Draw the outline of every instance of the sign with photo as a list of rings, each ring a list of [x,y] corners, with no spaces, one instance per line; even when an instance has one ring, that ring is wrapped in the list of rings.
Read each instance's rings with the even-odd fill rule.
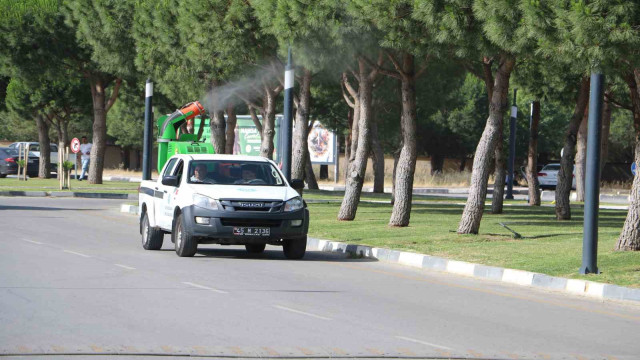
[[[336,159],[337,147],[337,143],[336,134],[323,126],[319,121],[315,121],[308,137],[308,147],[312,164],[334,164]]]

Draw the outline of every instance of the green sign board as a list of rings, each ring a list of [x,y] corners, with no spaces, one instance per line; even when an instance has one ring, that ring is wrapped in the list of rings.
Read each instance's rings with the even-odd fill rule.
[[[237,116],[237,121],[235,133],[235,140],[233,150],[233,154],[259,156],[260,154],[261,138],[250,116],[246,115]],[[282,115],[277,115],[275,120],[274,151],[274,158],[279,159],[278,151],[281,147],[279,143],[280,137],[280,123],[282,120]],[[208,117],[205,121],[205,127],[203,131],[202,141],[209,143],[211,138],[209,123]],[[194,130],[197,134],[200,124],[200,119],[196,117],[194,125]],[[262,119],[260,115],[258,119]]]

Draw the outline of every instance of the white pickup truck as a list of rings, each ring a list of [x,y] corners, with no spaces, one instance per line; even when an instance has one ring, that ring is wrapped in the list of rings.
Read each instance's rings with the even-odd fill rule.
[[[294,180],[289,184],[274,162],[263,157],[228,155],[196,154],[173,155],[165,165],[157,181],[143,181],[140,186],[139,197],[140,230],[143,248],[147,250],[157,250],[162,247],[164,234],[170,234],[178,256],[185,257],[195,255],[198,244],[244,245],[249,253],[260,253],[264,251],[266,244],[282,245],[285,257],[291,259],[301,259],[305,254],[309,221],[309,213],[305,203],[292,185],[297,188],[301,187],[301,180]]]

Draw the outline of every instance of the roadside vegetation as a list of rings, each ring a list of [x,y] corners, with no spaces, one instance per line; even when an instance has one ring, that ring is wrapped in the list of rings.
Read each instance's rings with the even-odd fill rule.
[[[640,253],[614,251],[616,240],[624,223],[626,210],[600,210],[598,257],[598,263],[602,273],[597,275],[578,275],[582,255],[583,209],[578,206],[572,208],[574,215],[570,221],[556,222],[554,208],[550,206],[530,207],[522,201],[511,204],[503,214],[486,214],[478,235],[458,235],[456,229],[466,199],[458,199],[458,203],[448,202],[413,203],[410,226],[399,229],[388,226],[388,217],[392,206],[388,204],[361,202],[356,220],[350,222],[338,221],[335,216],[339,203],[309,203],[310,214],[313,220],[310,224],[309,236],[358,244],[415,252],[487,265],[537,272],[555,276],[584,279],[626,286],[640,287]],[[516,240],[512,234],[498,223],[503,223],[523,236]]]

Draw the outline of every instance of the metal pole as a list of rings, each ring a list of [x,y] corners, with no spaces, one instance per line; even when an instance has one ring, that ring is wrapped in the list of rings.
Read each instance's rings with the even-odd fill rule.
[[[513,192],[514,169],[515,163],[515,152],[516,130],[517,111],[518,111],[516,104],[517,89],[514,89],[513,104],[511,109],[510,126],[509,150],[508,169],[508,176],[507,189],[505,199],[514,199]]]
[[[582,265],[579,271],[582,274],[595,273],[599,273],[597,265],[598,221],[599,196],[600,180],[600,151],[603,95],[604,83],[604,75],[593,71],[591,75],[587,145],[586,174],[584,214],[583,248]]]
[[[147,78],[145,92],[145,102],[144,125],[143,161],[143,180],[151,180],[151,162],[152,136],[153,132],[152,125],[152,108],[153,86],[152,80]]]
[[[288,61],[285,70],[284,99],[284,117],[281,129],[281,133],[284,138],[283,145],[282,169],[287,180],[291,182],[291,165],[292,143],[292,126],[293,104],[294,72],[292,61],[291,47],[288,48]]]

